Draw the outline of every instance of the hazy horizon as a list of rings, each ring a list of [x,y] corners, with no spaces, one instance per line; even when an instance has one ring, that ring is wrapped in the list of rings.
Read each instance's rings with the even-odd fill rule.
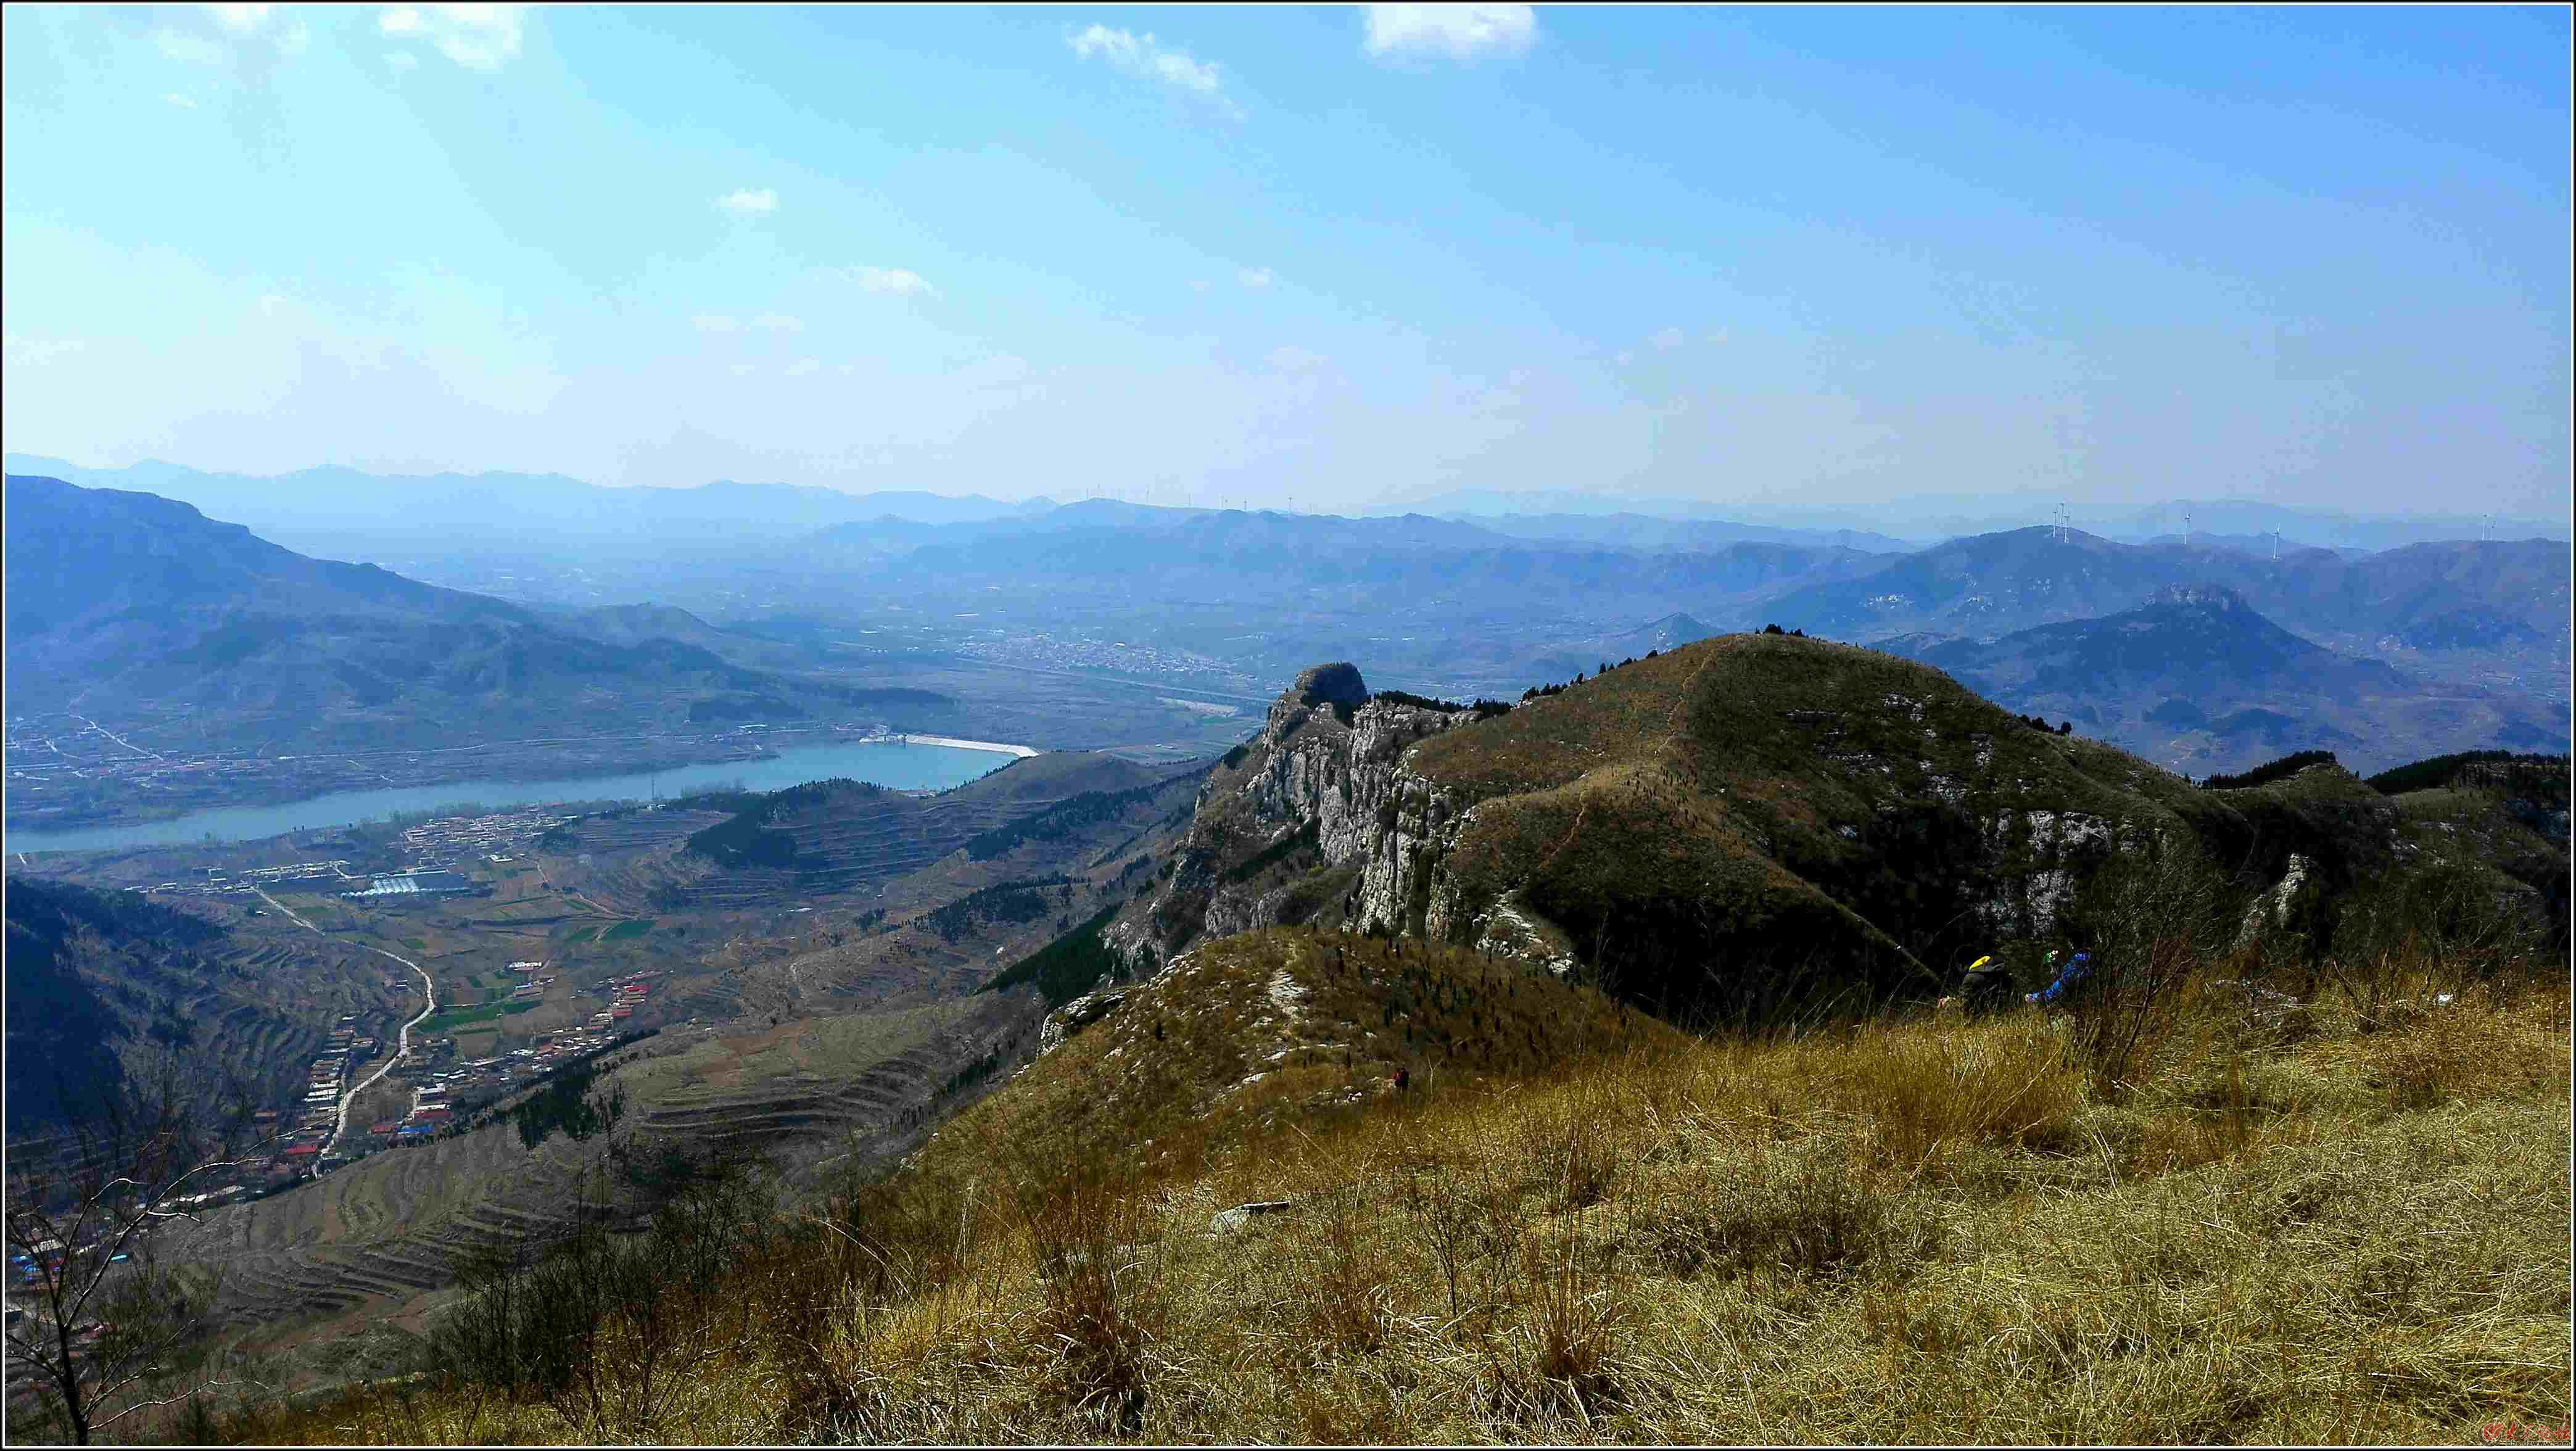
[[[1773,502],[1729,508],[1719,502],[1667,496],[1577,491],[1459,489],[1405,499],[1384,499],[1340,508],[1299,509],[1284,501],[1214,499],[1184,504],[1128,499],[1145,507],[1216,510],[1234,507],[1354,519],[1420,511],[1460,517],[1633,514],[1659,518],[1720,520],[1762,527],[1913,532],[1925,541],[1942,536],[1950,525],[1988,526],[2017,513],[2030,516],[2023,528],[2056,524],[2060,495],[2033,493],[1908,495],[1861,510],[1828,506],[1804,508]],[[2185,508],[2280,509],[2319,520],[2539,527],[2566,532],[2576,520],[2576,506],[2557,515],[2496,513],[2483,516],[2442,509],[2357,511],[2312,505],[2279,505],[2259,498],[2189,499],[2175,497],[2117,510],[2072,511],[2067,520],[2079,530],[2138,527],[2162,515],[2177,533],[2185,526]],[[817,488],[859,497],[895,494],[1023,506],[1041,502],[1056,507],[1115,498],[1111,495],[1056,497],[1033,493],[1015,495],[937,489],[860,489],[827,482],[797,484],[782,480],[707,479],[686,483],[616,483],[506,469],[442,472],[465,480],[551,478],[609,489],[693,490],[719,486]],[[181,470],[197,476],[276,480],[348,470],[346,465],[322,464],[265,475],[230,474],[160,459],[139,459],[116,467],[55,458],[87,474],[144,473],[137,486],[148,486],[157,470]],[[2229,532],[2229,523],[2203,514],[2197,525],[2204,532]],[[12,469],[49,458],[11,450]],[[386,479],[442,476],[376,474]]]
[[[210,472],[555,473],[609,486],[755,479],[835,488],[1348,512],[1465,490],[1696,501],[1741,518],[1875,513],[1897,495],[2064,501],[2089,518],[2204,497],[2371,516],[2565,516],[2568,454],[2568,19],[2563,9],[2178,11],[1062,10],[996,12],[224,6],[135,11],[11,8],[6,13],[6,443],[96,468],[156,457]]]

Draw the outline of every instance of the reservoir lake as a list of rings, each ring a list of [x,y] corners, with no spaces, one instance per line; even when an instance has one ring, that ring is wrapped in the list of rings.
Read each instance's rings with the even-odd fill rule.
[[[819,780],[849,778],[898,789],[944,789],[963,784],[1008,764],[1015,756],[999,751],[900,742],[877,741],[792,748],[767,759],[695,765],[654,772],[523,782],[473,781],[333,793],[290,804],[213,808],[162,821],[49,831],[9,829],[4,836],[6,853],[104,850],[260,839],[292,831],[345,825],[391,815],[469,805],[493,811],[551,802],[642,799],[655,790],[665,799],[697,790],[738,785],[760,792]]]

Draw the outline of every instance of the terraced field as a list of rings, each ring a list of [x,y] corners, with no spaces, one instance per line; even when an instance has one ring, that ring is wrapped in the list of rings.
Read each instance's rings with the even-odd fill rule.
[[[692,834],[728,819],[728,813],[713,811],[665,810],[628,812],[615,815],[584,818],[561,829],[578,843],[567,850],[574,852],[616,853],[631,852],[681,841]]]
[[[203,1073],[209,1090],[228,1090],[237,1077],[262,1105],[281,1106],[301,1099],[309,1062],[325,1050],[329,1033],[340,1015],[353,1016],[361,1037],[387,1029],[398,1019],[405,996],[385,988],[384,975],[358,949],[283,925],[274,917],[252,917],[235,901],[178,901],[166,907],[171,920],[200,922],[191,941],[113,938],[94,931],[71,933],[54,946],[63,969],[90,986],[121,1033],[79,1045],[81,1051],[154,1054],[166,1043],[184,1067]],[[55,885],[42,877],[12,876],[13,911],[24,913],[46,898]],[[17,918],[13,917],[12,952],[18,951]]]
[[[1167,780],[1175,774],[1098,754],[1065,752],[1025,759],[967,785],[927,797],[849,787],[786,806],[762,825],[793,838],[795,864],[788,868],[744,866],[698,873],[679,866],[657,882],[638,877],[603,888],[623,904],[640,898],[702,911],[750,911],[873,886],[931,867],[987,831],[1029,818],[1085,794],[1131,791]]]
[[[582,1145],[557,1136],[532,1151],[505,1125],[450,1139],[383,1152],[289,1193],[207,1214],[198,1226],[174,1225],[164,1248],[182,1257],[227,1266],[220,1316],[227,1326],[279,1332],[320,1317],[392,1315],[450,1284],[461,1265],[480,1252],[537,1243],[564,1230],[583,1204],[599,1202],[607,1165],[598,1139]],[[868,1157],[897,1152],[915,1140],[952,1075],[1035,1022],[1030,1007],[986,998],[894,1013],[817,1018],[744,1034],[667,1034],[620,1053],[614,1079],[631,1097],[624,1138],[631,1162],[655,1163],[664,1152],[756,1154],[793,1169],[852,1151]]]

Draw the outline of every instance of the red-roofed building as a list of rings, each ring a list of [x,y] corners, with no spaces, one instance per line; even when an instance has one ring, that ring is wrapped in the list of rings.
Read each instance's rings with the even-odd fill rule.
[[[376,1123],[370,1127],[369,1132],[374,1135],[384,1135],[394,1133],[399,1126],[399,1120],[389,1120]]]
[[[286,1149],[283,1156],[290,1159],[306,1156],[319,1155],[321,1145],[313,1143],[304,1143],[291,1146]]]

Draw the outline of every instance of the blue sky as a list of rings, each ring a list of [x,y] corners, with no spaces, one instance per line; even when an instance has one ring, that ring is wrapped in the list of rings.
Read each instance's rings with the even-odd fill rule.
[[[101,467],[152,456],[219,470],[554,470],[606,483],[692,484],[718,476],[875,488],[1345,507],[1469,486],[1698,497],[1757,515],[1939,494],[2061,493],[2093,512],[2224,493],[2310,506],[2565,515],[2569,456],[2569,27],[2565,9],[2278,10],[776,9],[215,6],[5,11],[5,444]]]

